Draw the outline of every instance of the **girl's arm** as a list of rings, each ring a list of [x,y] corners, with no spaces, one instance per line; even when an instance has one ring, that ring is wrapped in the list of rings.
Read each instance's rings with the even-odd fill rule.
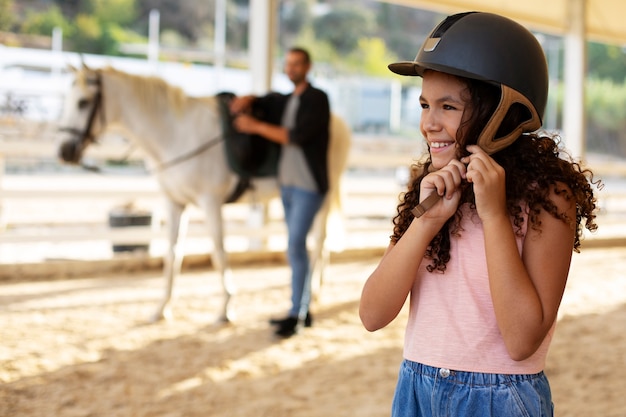
[[[359,314],[364,327],[369,331],[374,331],[384,327],[392,321],[399,313],[414,283],[418,269],[430,241],[437,231],[428,230],[428,221],[423,217],[414,220],[400,240],[396,244],[391,243],[377,267],[365,283],[360,300]]]
[[[574,227],[543,210],[539,213],[540,230],[535,230],[529,225],[525,239],[522,258],[520,257],[515,237],[506,208],[504,184],[504,170],[483,152],[473,147],[468,147],[472,155],[465,161],[469,161],[467,179],[473,183],[478,213],[483,223],[488,272],[492,300],[498,325],[509,354],[513,360],[524,360],[536,352],[556,319],[568,275],[575,233]],[[569,191],[558,193],[552,188],[550,198],[560,213],[564,213],[573,225],[576,216],[576,204],[565,197]]]
[[[361,320],[367,330],[374,331],[384,327],[392,321],[399,313],[415,281],[419,267],[430,242],[449,218],[455,213],[460,199],[460,192],[459,187],[465,172],[465,166],[456,160],[440,170],[430,174],[422,180],[420,195],[422,200],[433,192],[437,192],[444,197],[424,215],[412,221],[408,228],[396,244],[390,244],[379,264],[364,285],[361,298],[359,312]]]
[[[513,360],[524,360],[533,354],[539,347],[555,321],[567,280],[572,253],[575,231],[570,225],[542,210],[539,216],[541,227],[539,231],[529,226],[524,244],[522,257],[520,258],[509,219],[492,219],[484,222],[486,254],[492,299],[499,328],[503,336],[509,354]],[[557,207],[560,213],[566,213],[568,219],[576,219],[575,204],[552,190],[551,199]]]

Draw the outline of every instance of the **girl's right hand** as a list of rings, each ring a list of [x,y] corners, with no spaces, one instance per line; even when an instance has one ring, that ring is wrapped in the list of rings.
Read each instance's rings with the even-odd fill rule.
[[[454,159],[441,169],[430,173],[422,180],[420,187],[420,203],[433,193],[436,193],[442,197],[436,204],[424,213],[423,218],[440,221],[442,225],[456,212],[461,195],[461,183],[466,177],[467,170],[465,165],[458,160]]]

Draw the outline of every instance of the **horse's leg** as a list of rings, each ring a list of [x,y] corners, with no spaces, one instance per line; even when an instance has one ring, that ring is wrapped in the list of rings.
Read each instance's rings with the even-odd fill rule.
[[[312,247],[310,251],[310,264],[312,300],[317,300],[322,287],[326,271],[330,258],[330,252],[326,245],[327,224],[329,213],[330,203],[327,195],[319,211],[316,216],[310,235],[313,241]]]
[[[314,246],[311,257],[312,261],[311,268],[314,274],[312,278],[312,291],[314,298],[321,291],[327,267],[330,263],[330,250],[339,251],[343,250],[345,241],[343,219],[341,215],[342,205],[342,196],[341,177],[346,167],[351,141],[351,133],[347,124],[337,115],[332,114],[328,159],[329,190],[325,200],[316,218],[313,230]],[[331,233],[327,240],[327,231]]]
[[[180,273],[184,254],[183,251],[183,240],[186,233],[188,222],[184,206],[168,199],[167,202],[167,219],[166,226],[168,230],[168,247],[164,257],[163,273],[165,280],[165,290],[163,298],[152,318],[152,322],[156,322],[171,317],[171,310],[170,303],[172,298],[174,279]]]
[[[234,319],[234,314],[230,306],[231,299],[235,292],[235,288],[227,254],[224,248],[224,233],[223,220],[220,202],[211,197],[199,202],[200,208],[204,211],[210,235],[213,241],[214,248],[211,259],[214,266],[220,275],[224,298],[222,309],[219,320],[223,322],[229,322]]]
[[[266,226],[269,219],[269,202],[265,201],[266,202],[257,202],[249,204],[249,212],[247,225],[251,230],[256,230]],[[267,237],[250,237],[248,245],[249,250],[262,250],[268,247]]]

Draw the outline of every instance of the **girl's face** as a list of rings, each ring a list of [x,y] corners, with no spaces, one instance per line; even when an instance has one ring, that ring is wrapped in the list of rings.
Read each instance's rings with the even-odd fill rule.
[[[452,75],[430,70],[426,70],[423,75],[422,92],[420,98],[422,110],[420,125],[420,130],[427,142],[430,152],[433,169],[440,169],[457,157],[457,132],[461,123],[464,111],[469,106],[464,96],[468,87],[458,78]]]

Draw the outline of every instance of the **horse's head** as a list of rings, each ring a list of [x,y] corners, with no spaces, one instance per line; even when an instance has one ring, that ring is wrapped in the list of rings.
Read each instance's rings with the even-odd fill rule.
[[[89,69],[84,63],[81,69],[70,67],[75,76],[70,89],[65,96],[61,119],[59,123],[59,129],[62,141],[59,150],[59,156],[64,162],[79,163],[85,149],[94,142],[103,124],[102,86],[101,73],[97,70]]]

